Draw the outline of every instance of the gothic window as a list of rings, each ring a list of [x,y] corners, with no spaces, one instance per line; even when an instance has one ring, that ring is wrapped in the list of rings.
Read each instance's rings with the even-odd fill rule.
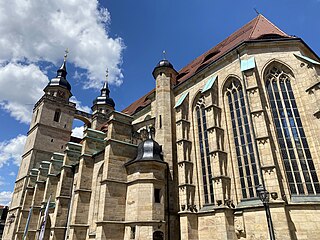
[[[229,84],[226,91],[227,101],[229,106],[232,129],[236,155],[241,188],[242,196],[244,199],[256,197],[256,188],[259,184],[259,178],[256,154],[254,150],[255,146],[255,142],[252,136],[250,128],[250,124],[247,106],[242,86],[237,79],[232,79]]]
[[[58,108],[55,112],[54,116],[54,120],[55,122],[59,122],[60,120],[61,110],[59,109]]]
[[[209,145],[207,128],[205,107],[203,98],[200,98],[196,106],[196,116],[198,132],[198,136],[200,156],[201,161],[202,177],[203,188],[205,204],[213,204],[214,202],[213,188],[212,177],[212,171],[209,152]]]
[[[308,143],[303,128],[301,119],[291,85],[290,76],[286,70],[279,67],[273,66],[267,71],[266,78],[266,88],[268,93],[270,105],[278,139],[279,146],[283,161],[289,187],[291,194],[295,195],[314,194],[320,194],[320,187],[318,178],[315,169]]]

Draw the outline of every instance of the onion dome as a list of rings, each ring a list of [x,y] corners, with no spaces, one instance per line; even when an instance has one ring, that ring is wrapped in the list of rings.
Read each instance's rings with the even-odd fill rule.
[[[108,69],[106,72],[106,80],[101,90],[101,94],[93,101],[93,105],[107,105],[112,107],[113,109],[115,106],[115,104],[113,99],[109,97],[110,91],[108,85]]]
[[[159,61],[159,62],[154,69],[152,73],[152,74],[154,77],[155,78],[156,78],[157,72],[158,69],[163,68],[167,68],[172,69],[175,73],[176,71],[171,63],[166,59],[165,58],[165,51],[163,51],[163,55],[164,55],[162,60]]]
[[[66,52],[64,56],[64,60],[61,66],[57,71],[57,75],[55,78],[51,79],[47,86],[60,86],[69,90],[70,92],[71,90],[71,86],[69,82],[67,81],[66,77],[67,73],[66,68],[66,62],[68,50],[66,50]]]
[[[159,161],[163,161],[162,154],[162,150],[160,146],[152,137],[153,128],[150,128],[149,130],[148,139],[142,142],[138,145],[138,152],[137,156],[133,161],[154,160]]]

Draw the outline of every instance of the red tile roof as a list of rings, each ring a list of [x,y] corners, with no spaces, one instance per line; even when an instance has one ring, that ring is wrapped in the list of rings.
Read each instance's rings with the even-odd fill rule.
[[[197,58],[180,70],[176,80],[178,84],[188,79],[199,71],[207,66],[240,44],[246,41],[255,40],[263,38],[269,38],[276,37],[289,38],[290,36],[285,33],[277,27],[262,15],[260,14],[255,18],[232,34],[227,38],[208,51]],[[131,115],[137,112],[141,109],[150,104],[151,100],[147,98],[149,95],[155,91],[155,88],[153,90],[136,101],[122,111],[127,114]]]

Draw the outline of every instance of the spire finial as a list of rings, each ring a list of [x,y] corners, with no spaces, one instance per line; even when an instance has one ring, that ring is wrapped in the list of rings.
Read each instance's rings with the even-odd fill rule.
[[[166,51],[164,49],[162,53],[163,53],[163,60],[166,60]]]
[[[151,124],[147,127],[148,137],[149,139],[153,139],[153,135],[155,132],[155,130],[152,124]]]
[[[109,71],[107,67],[106,72],[105,78],[106,76],[106,82],[108,82]]]
[[[64,62],[66,62],[69,51],[69,50],[70,49],[66,48],[64,56]]]
[[[260,14],[256,8],[254,8],[254,12],[255,11],[257,15],[261,15]]]

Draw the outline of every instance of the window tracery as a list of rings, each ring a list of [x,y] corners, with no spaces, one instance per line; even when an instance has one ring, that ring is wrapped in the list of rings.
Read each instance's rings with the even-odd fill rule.
[[[304,130],[291,85],[291,80],[290,76],[284,67],[273,66],[266,72],[266,87],[269,97],[269,101],[278,139],[278,142],[284,165],[284,167],[291,194],[295,195],[314,194],[320,194],[320,187],[318,178]]]
[[[207,127],[207,123],[204,97],[200,97],[196,105],[196,116],[198,132],[198,136],[200,156],[201,165],[202,173],[202,179],[204,195],[205,204],[213,204],[214,202],[212,175],[212,169],[209,152],[209,144]]]
[[[254,145],[255,143],[251,133],[249,117],[251,117],[246,113],[248,112],[242,86],[237,79],[232,79],[229,84],[226,90],[227,101],[229,106],[232,129],[236,153],[239,177],[240,177],[240,181],[242,196],[244,198],[251,198],[256,197],[256,188],[259,184],[259,177],[258,168],[256,160],[256,154],[254,150]]]

